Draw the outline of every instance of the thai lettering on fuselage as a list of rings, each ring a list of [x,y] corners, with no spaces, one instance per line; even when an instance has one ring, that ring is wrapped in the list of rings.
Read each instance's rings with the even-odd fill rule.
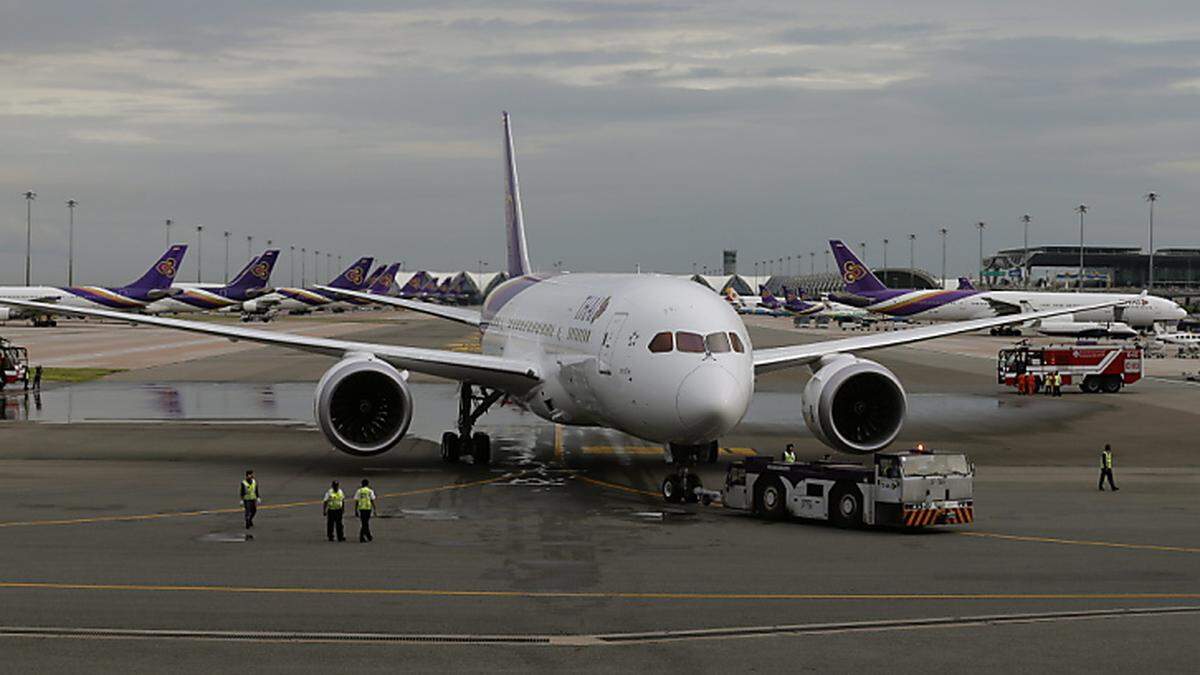
[[[588,296],[580,306],[575,314],[574,319],[580,321],[585,321],[589,323],[594,323],[606,310],[611,300],[611,296]]]

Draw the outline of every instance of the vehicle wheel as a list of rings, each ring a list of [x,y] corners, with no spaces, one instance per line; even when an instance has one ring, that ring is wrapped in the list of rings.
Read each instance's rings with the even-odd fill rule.
[[[695,503],[700,500],[696,493],[696,489],[702,487],[702,482],[699,476],[693,473],[688,473],[684,486],[683,499],[689,503]]]
[[[766,517],[772,519],[783,519],[787,513],[786,499],[787,493],[779,479],[772,479],[759,491],[757,502],[760,512]]]
[[[1119,376],[1108,376],[1103,383],[1103,391],[1106,393],[1118,393],[1122,387],[1123,381]]]
[[[449,463],[453,463],[458,461],[461,448],[460,440],[457,434],[453,432],[448,431],[443,433],[441,441],[441,453],[443,461]]]
[[[830,506],[830,518],[838,527],[856,527],[862,524],[863,514],[863,505],[861,492],[854,485],[842,485],[834,489]]]
[[[1097,377],[1093,376],[1086,376],[1080,386],[1085,393],[1096,393],[1100,391],[1100,383]]]
[[[480,465],[486,465],[490,463],[491,455],[490,438],[487,434],[480,432],[476,432],[472,438],[472,454],[475,464]]]
[[[661,493],[665,501],[669,503],[681,503],[683,489],[677,475],[671,475],[663,479],[661,486]]]

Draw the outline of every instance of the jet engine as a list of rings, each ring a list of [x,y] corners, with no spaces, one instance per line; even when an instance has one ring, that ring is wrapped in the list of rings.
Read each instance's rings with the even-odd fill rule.
[[[11,308],[7,307],[0,307],[0,321],[7,321],[11,318],[12,314]]]
[[[369,355],[351,355],[341,361],[326,372],[318,383],[315,398],[315,416],[323,433],[338,450],[356,456],[373,456],[387,451],[403,438],[412,420],[413,400],[404,375],[392,366]]]
[[[882,449],[889,445],[899,433],[906,415],[906,395],[899,381],[892,372],[878,363],[842,353],[824,358],[814,367],[814,375],[806,385],[802,395],[803,415],[807,426],[823,443],[840,451],[855,454],[868,454]]]

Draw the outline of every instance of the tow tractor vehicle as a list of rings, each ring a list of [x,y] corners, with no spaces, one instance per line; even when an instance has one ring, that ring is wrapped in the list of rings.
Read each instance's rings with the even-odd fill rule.
[[[769,518],[794,517],[830,521],[843,528],[870,525],[909,527],[973,523],[973,466],[963,454],[938,454],[918,448],[914,450],[878,452],[870,466],[833,461],[783,463],[769,457],[752,457],[730,463],[721,495],[724,507],[748,511]]]
[[[1000,351],[998,359],[998,383],[1015,387],[1019,374],[1032,374],[1043,378],[1055,371],[1062,375],[1064,385],[1077,385],[1084,393],[1115,393],[1141,379],[1143,354],[1141,347],[1135,345],[1066,343],[1037,346],[1025,344]]]
[[[4,389],[6,385],[20,383],[28,377],[28,357],[26,348],[17,346],[4,338],[0,338],[0,390]]]

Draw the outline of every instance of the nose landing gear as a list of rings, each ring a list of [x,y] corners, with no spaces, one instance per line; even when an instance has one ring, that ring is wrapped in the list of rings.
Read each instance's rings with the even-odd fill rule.
[[[697,462],[715,463],[719,450],[718,441],[712,441],[711,443],[696,445],[685,445],[671,444],[669,448],[673,465],[677,468],[675,472],[665,477],[660,486],[661,494],[667,503],[694,503],[702,501],[706,504],[711,502],[711,495],[704,491],[701,479],[692,469]]]
[[[450,463],[457,462],[462,456],[469,455],[473,458],[475,464],[484,465],[490,463],[491,456],[490,437],[483,432],[473,432],[473,427],[476,422],[489,408],[503,397],[503,393],[497,390],[490,390],[464,382],[460,387],[459,406],[457,418],[457,431],[447,431],[443,433],[441,441],[441,454],[443,461]]]

